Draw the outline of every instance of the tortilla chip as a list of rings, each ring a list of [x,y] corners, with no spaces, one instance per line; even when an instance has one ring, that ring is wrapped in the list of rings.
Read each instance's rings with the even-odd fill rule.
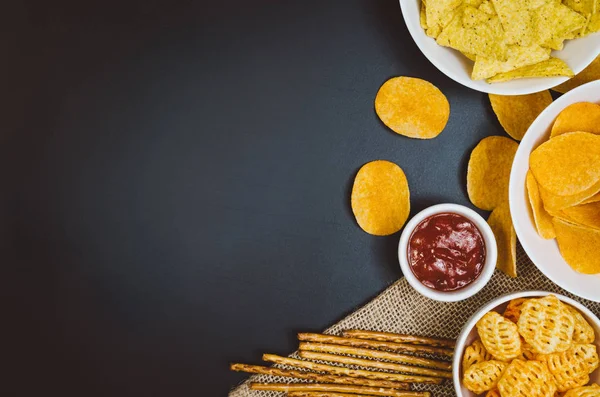
[[[422,79],[407,77],[396,77],[388,80],[380,88],[375,99],[375,110],[382,122],[396,133],[417,139],[431,139],[440,134],[445,127],[450,114],[450,108],[448,100],[440,90],[432,84]]]
[[[570,32],[584,27],[587,23],[587,19],[583,16],[564,5],[559,2],[548,2],[543,6],[536,10],[534,16],[533,20],[536,31],[536,43],[548,43],[568,36]]]
[[[462,4],[462,0],[428,0],[426,8],[426,24],[428,28],[438,32],[444,27],[449,23],[448,16],[452,16],[454,9],[458,7]]]
[[[506,132],[512,137],[517,140],[521,140],[525,134],[530,125],[545,108],[552,103],[551,93],[547,90],[541,92],[527,95],[511,96],[506,96],[489,94],[489,98],[494,112],[497,116],[500,123]]]
[[[410,194],[407,179],[402,169],[394,163],[382,160],[366,163],[357,173],[352,190],[351,199],[351,206],[359,226],[367,233],[380,236],[389,235],[397,232],[402,228],[408,217],[410,210]]]
[[[545,209],[540,195],[537,183],[532,173],[529,170],[526,177],[526,186],[529,200],[532,210],[534,220],[537,231],[540,236],[545,239],[552,239],[556,237],[552,221],[552,218]]]
[[[551,131],[551,138],[568,132],[583,131],[595,134],[600,135],[600,105],[594,103],[584,102],[580,102],[571,105],[562,110],[556,119]]]
[[[551,89],[561,93],[565,93],[583,84],[596,80],[600,80],[600,56],[598,56],[592,63],[581,72],[571,79],[570,80],[555,87]]]
[[[517,277],[516,258],[516,233],[512,222],[508,200],[493,210],[487,221],[493,232],[497,243],[497,247],[498,255],[496,267],[511,277]]]
[[[561,253],[566,262],[577,272],[585,274],[595,274],[600,273],[600,255],[598,255],[600,248],[600,230],[594,229],[588,227],[576,225],[554,217],[553,221],[556,232],[558,245]]]
[[[491,77],[501,73],[509,72],[519,68],[535,64],[549,59],[550,55],[550,49],[542,47],[536,44],[531,46],[526,47],[517,45],[508,46],[507,51],[507,61],[502,61],[495,59],[478,56],[475,63],[471,76],[473,80],[479,80]]]
[[[550,58],[550,59],[531,65],[519,68],[509,72],[497,74],[486,81],[489,83],[494,83],[507,81],[515,79],[524,78],[549,77],[566,76],[571,77],[574,75],[571,69],[565,62],[558,58]]]
[[[549,192],[556,195],[569,196],[575,195],[589,189],[600,181],[600,135],[596,135],[585,132],[570,132],[555,137],[544,143],[534,150],[530,157],[530,168],[539,185]]]
[[[420,21],[421,27],[425,30],[427,30],[428,26],[427,27],[426,11],[426,7],[425,2],[422,2],[421,4],[420,15]]]

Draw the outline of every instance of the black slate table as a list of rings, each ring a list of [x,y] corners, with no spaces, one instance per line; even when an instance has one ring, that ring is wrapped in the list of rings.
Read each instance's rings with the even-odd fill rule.
[[[356,225],[348,201],[354,175],[365,162],[377,159],[392,160],[406,171],[411,191],[411,215],[432,204],[447,202],[469,204],[465,189],[466,162],[471,149],[485,136],[503,134],[488,104],[487,96],[467,89],[447,78],[427,61],[409,36],[397,0],[289,1],[192,1],[142,0],[119,2],[14,2],[3,15],[4,44],[1,146],[2,198],[1,252],[7,273],[3,277],[5,350],[3,361],[10,364],[2,382],[12,396],[223,396],[246,375],[228,372],[228,362],[259,363],[263,351],[284,354],[296,348],[295,332],[321,330],[371,298],[401,276],[396,255],[398,236],[370,237]],[[420,141],[399,136],[384,127],[373,111],[374,94],[386,79],[399,75],[421,77],[440,87],[451,103],[451,116],[445,131],[434,140]]]

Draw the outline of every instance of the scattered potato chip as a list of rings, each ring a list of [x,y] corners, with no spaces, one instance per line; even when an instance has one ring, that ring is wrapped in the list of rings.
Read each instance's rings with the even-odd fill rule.
[[[526,177],[526,187],[530,205],[531,205],[534,221],[538,234],[545,239],[554,239],[556,235],[552,221],[552,218],[545,209],[536,180],[532,173],[529,170]]]
[[[516,325],[499,314],[493,311],[489,311],[476,324],[477,329],[482,342],[486,350],[497,360],[506,361],[518,357],[521,353],[521,340]]]
[[[574,327],[573,342],[580,344],[592,344],[595,340],[595,333],[592,327],[578,310],[571,306],[567,304],[563,303],[563,306],[570,312],[573,317],[574,321]]]
[[[487,351],[480,340],[476,340],[469,346],[465,350],[463,357],[462,366],[463,372],[469,369],[469,367],[475,364],[491,360],[492,356]]]
[[[569,132],[583,131],[600,135],[600,105],[587,102],[583,102],[573,104],[565,108],[558,116],[552,127],[551,134],[551,138]]]
[[[572,344],[572,338],[574,330],[574,320],[571,314],[567,310],[563,308],[563,304],[553,295],[549,295],[543,298],[531,299],[523,303],[520,317],[517,325],[519,333],[531,347],[535,353],[542,354],[548,354],[566,351]]]
[[[590,384],[592,385],[577,388],[570,390],[565,393],[563,397],[600,397],[600,386],[596,384]]]
[[[467,177],[467,189],[469,198],[474,205],[483,210],[492,210],[501,204],[508,201],[508,186],[513,159],[518,148],[518,144],[512,140],[504,137],[496,136],[493,136],[482,139],[473,150],[469,159]]]
[[[570,132],[555,137],[544,143],[534,150],[530,157],[530,168],[538,184],[551,193],[558,195],[575,195],[591,187],[600,181],[600,135],[596,135],[585,132]]]
[[[487,221],[493,232],[496,239],[498,255],[496,267],[511,277],[517,277],[516,258],[516,234],[511,217],[508,201],[503,203],[493,210]]]
[[[397,232],[402,228],[410,212],[410,196],[408,182],[402,169],[394,163],[382,160],[370,162],[362,166],[356,176],[352,190],[351,199],[351,207],[359,225],[366,232],[375,235],[389,235]]]
[[[507,306],[503,314],[504,317],[509,320],[516,324],[520,316],[521,308],[523,303],[529,299],[525,298],[518,298],[510,301]]]
[[[576,271],[585,274],[595,274],[600,273],[600,255],[598,255],[598,247],[600,247],[600,230],[595,229],[570,223],[558,218],[554,218],[553,221],[557,237],[558,244],[561,254],[567,263]]]
[[[550,55],[550,49],[535,44],[528,46],[510,45],[507,49],[507,59],[503,61],[493,58],[488,58],[481,56],[477,56],[473,69],[471,79],[478,80],[489,78],[501,73],[510,72],[520,68],[536,64],[549,59]]]
[[[498,382],[508,365],[506,362],[494,360],[474,364],[464,372],[463,381],[466,388],[477,394],[480,394],[491,389],[495,388]]]
[[[498,83],[523,78],[546,77],[555,77],[562,76],[573,77],[574,74],[570,67],[562,60],[558,58],[550,58],[550,59],[531,65],[521,67],[514,70],[502,73],[499,73],[487,79],[487,83]]]
[[[524,396],[531,397],[553,397],[556,391],[556,386],[550,373],[547,367],[544,363],[537,361],[531,361],[513,360],[505,371],[498,384],[498,388],[502,397],[520,397]]]
[[[450,114],[450,108],[448,100],[440,90],[432,84],[422,79],[407,77],[396,77],[388,80],[380,88],[375,99],[375,110],[382,122],[396,133],[414,138],[427,139],[436,137],[445,127]]]
[[[600,182],[578,194],[567,196],[561,196],[550,193],[538,184],[540,195],[544,204],[544,208],[551,214],[555,212],[578,204],[582,204],[596,201],[595,197],[600,196]]]
[[[551,89],[561,93],[565,93],[583,84],[596,80],[600,80],[600,54],[591,64],[573,78]]]
[[[562,219],[578,225],[585,226],[600,230],[600,201],[587,204],[583,204],[563,209],[557,216]]]
[[[489,98],[493,109],[501,125],[510,136],[517,140],[521,140],[529,127],[537,117],[546,107],[552,103],[552,96],[548,90],[528,95],[508,96],[489,94]]]

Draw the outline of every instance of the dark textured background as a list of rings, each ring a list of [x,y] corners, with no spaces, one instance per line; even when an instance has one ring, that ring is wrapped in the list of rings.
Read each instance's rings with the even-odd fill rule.
[[[376,159],[393,160],[406,171],[411,190],[412,213],[439,202],[468,203],[464,187],[467,155],[482,137],[502,133],[483,94],[468,90],[442,75],[423,57],[406,30],[397,0],[283,1],[171,1],[59,2],[15,2],[2,12],[2,89],[0,149],[2,215],[0,248],[5,271],[1,281],[4,306],[2,361],[9,364],[1,382],[7,396],[184,396],[223,395],[245,376],[227,371],[229,361],[259,363],[262,352],[286,353],[296,348],[295,333],[302,330],[320,330],[363,303],[401,276],[396,257],[397,235],[375,238],[358,229],[349,207],[349,193],[354,175],[363,163]],[[406,139],[384,128],[373,111],[373,99],[381,83],[395,75],[418,76],[433,82],[448,96],[452,113],[446,129],[438,138],[427,141]]]

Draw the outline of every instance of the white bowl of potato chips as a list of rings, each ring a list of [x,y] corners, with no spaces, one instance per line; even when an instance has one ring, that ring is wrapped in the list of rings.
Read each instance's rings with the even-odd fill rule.
[[[600,331],[600,320],[590,311],[579,303],[565,296],[541,291],[528,291],[505,295],[487,304],[471,317],[458,337],[453,362],[453,379],[457,396],[462,397],[481,395],[492,397],[554,397],[558,391],[563,397],[600,396],[600,376],[598,350],[599,343],[597,336]]]
[[[600,179],[600,141],[600,80],[583,85],[570,91],[559,98],[544,110],[531,125],[520,144],[514,159],[510,177],[509,192],[510,209],[516,233],[522,246],[535,265],[552,281],[569,292],[589,300],[600,301]]]
[[[400,0],[403,16],[411,36],[425,56],[441,71],[454,80],[477,91],[505,95],[518,95],[536,92],[551,88],[566,81],[583,70],[600,52],[600,7],[595,0],[567,0],[563,1],[539,0]]]

